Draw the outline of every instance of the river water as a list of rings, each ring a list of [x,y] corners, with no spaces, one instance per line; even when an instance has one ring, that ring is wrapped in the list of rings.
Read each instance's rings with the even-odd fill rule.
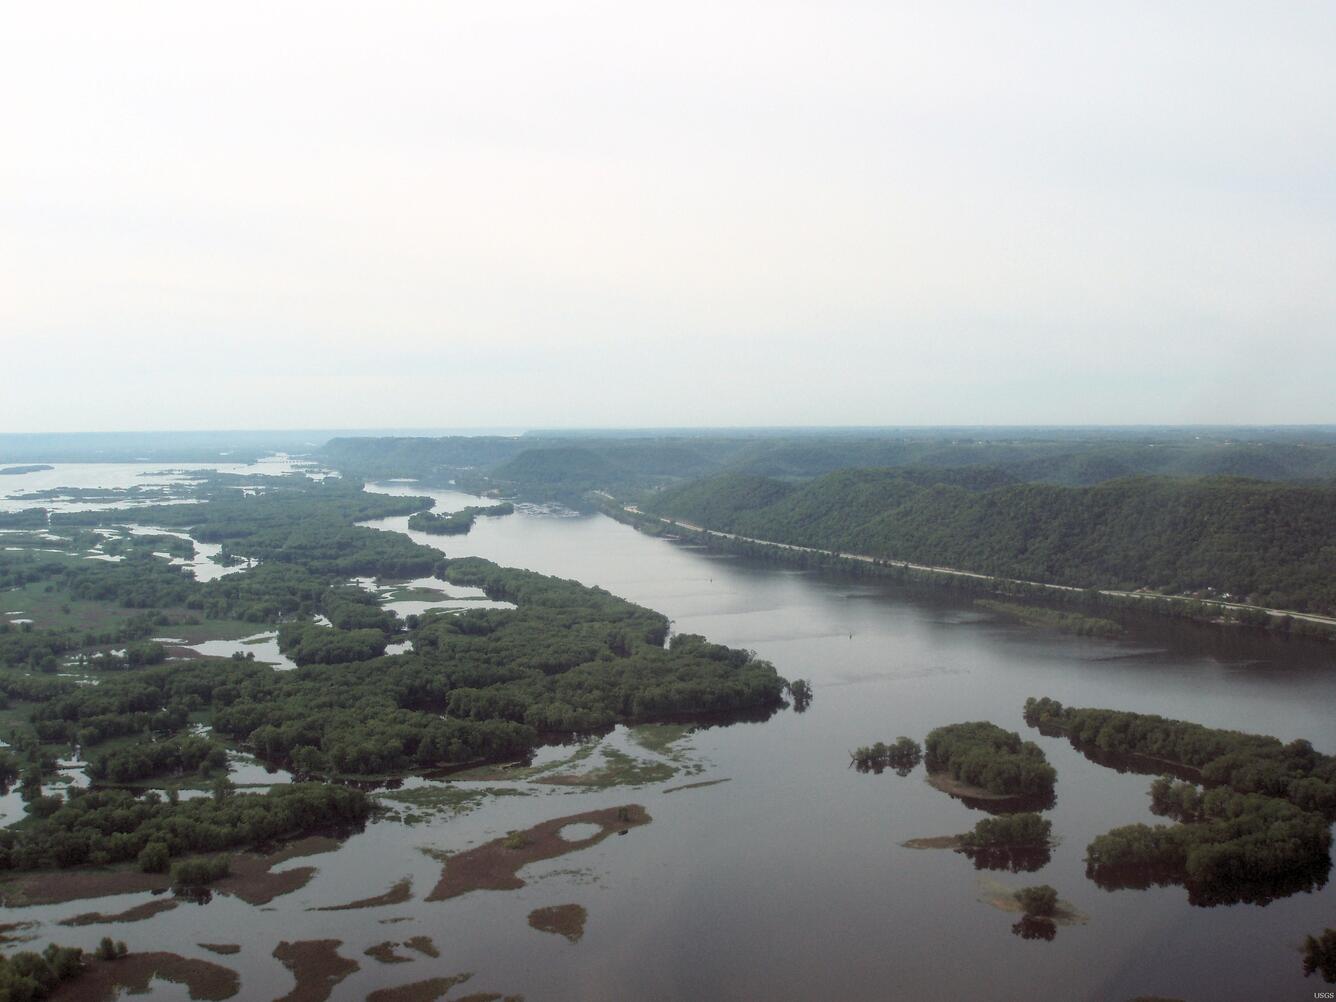
[[[332,998],[361,998],[372,989],[469,971],[468,991],[523,993],[530,1002],[547,1000],[1128,999],[1141,995],[1220,1000],[1311,998],[1323,985],[1303,977],[1298,944],[1336,919],[1333,887],[1260,906],[1193,907],[1181,887],[1106,892],[1086,878],[1082,859],[1089,840],[1116,825],[1156,820],[1148,810],[1149,777],[1115,772],[1088,761],[1064,740],[1043,737],[1025,727],[1020,712],[1026,696],[1050,696],[1069,704],[1123,708],[1311,741],[1321,752],[1336,753],[1336,658],[1330,648],[1186,626],[1149,624],[1122,641],[1070,637],[1001,622],[964,599],[917,594],[877,583],[756,563],[646,536],[607,518],[522,507],[511,517],[479,519],[467,537],[410,536],[451,556],[471,555],[597,585],[669,615],[675,630],[754,650],[787,677],[810,678],[816,695],[805,714],[784,709],[766,721],[703,728],[686,739],[701,774],[635,789],[530,788],[531,796],[492,799],[472,813],[417,823],[377,822],[332,853],[285,863],[320,867],[310,884],[260,910],[224,896],[134,924],[42,930],[41,941],[90,942],[106,932],[138,949],[166,949],[238,967],[245,998],[273,998],[289,990],[293,979],[269,954],[280,939],[336,938],[362,968],[335,987]],[[983,815],[925,784],[921,766],[907,776],[861,774],[847,767],[851,748],[904,734],[919,740],[939,724],[987,719],[1037,740],[1058,772],[1056,805],[1047,813],[1059,843],[1038,873],[981,872],[957,852],[903,848],[904,840],[966,831]],[[548,819],[630,802],[644,804],[654,821],[595,847],[525,868],[526,887],[425,903],[440,866],[423,849],[457,851]],[[1048,882],[1089,921],[1060,927],[1052,942],[1013,935],[1015,918],[982,902],[983,880],[1014,887]],[[534,908],[583,904],[589,919],[579,943],[529,928],[525,918]],[[432,935],[442,956],[388,966],[362,954],[369,945]],[[21,918],[48,923],[84,911],[116,912],[149,898],[127,896],[21,910]],[[380,894],[403,876],[413,879],[413,901],[338,913],[307,910]],[[404,494],[433,493],[442,511],[479,503],[467,495],[389,483],[372,489]],[[200,941],[241,944],[237,957],[217,957],[196,947]],[[388,531],[406,531],[406,518],[372,523]],[[727,783],[670,792],[672,786],[727,779]],[[626,747],[620,727],[607,741]]]

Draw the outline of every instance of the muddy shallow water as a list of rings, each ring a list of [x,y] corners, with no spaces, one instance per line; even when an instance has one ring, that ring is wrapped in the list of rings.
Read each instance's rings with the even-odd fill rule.
[[[404,788],[525,789],[527,796],[486,796],[462,809],[406,809],[325,853],[291,860],[274,868],[317,867],[308,883],[260,908],[223,893],[138,922],[60,928],[56,921],[92,911],[114,915],[153,899],[147,892],[6,911],[6,921],[42,921],[37,938],[91,946],[105,933],[137,950],[170,951],[233,968],[242,975],[242,998],[276,998],[293,989],[293,973],[272,953],[279,941],[340,940],[338,954],[360,965],[334,986],[333,999],[363,999],[371,990],[473,972],[462,992],[523,993],[531,1001],[596,999],[1129,999],[1140,994],[1212,1000],[1306,998],[1324,986],[1303,978],[1298,944],[1336,919],[1333,888],[1257,906],[1192,908],[1182,887],[1105,892],[1085,878],[1082,858],[1089,839],[1119,824],[1151,820],[1146,776],[1117,773],[1024,726],[1020,709],[1027,695],[1048,695],[1070,704],[1126,708],[1293,738],[1306,736],[1323,752],[1336,752],[1336,650],[1190,627],[1150,625],[1118,641],[1068,637],[1001,622],[963,600],[917,595],[878,584],[753,563],[645,536],[602,516],[580,517],[523,507],[506,518],[480,519],[465,537],[410,536],[454,556],[473,555],[595,584],[670,615],[675,629],[759,652],[786,676],[810,678],[816,695],[807,712],[781,711],[766,721],[702,728],[673,745],[667,758],[641,748],[635,754],[675,770],[674,777],[634,788],[591,789],[505,778],[449,783],[415,780]],[[850,748],[903,734],[918,739],[939,724],[986,718],[1038,742],[1058,771],[1052,860],[1035,874],[980,871],[960,853],[905,848],[906,840],[960,833],[984,815],[926,784],[921,766],[905,777],[848,769]],[[449,856],[555,819],[629,804],[642,804],[654,822],[522,869],[523,887],[425,901]],[[1021,939],[1011,917],[979,900],[998,885],[1050,884],[1089,921],[1060,927],[1052,941]],[[575,904],[588,913],[578,944],[530,926],[531,912]],[[400,949],[412,962],[384,964],[363,951],[420,935],[432,937],[440,957]],[[441,511],[479,502],[470,496],[389,483],[374,489],[436,495]],[[310,910],[380,898],[408,880],[412,900],[334,911]],[[637,748],[621,727],[604,743],[618,754]],[[537,763],[557,762],[577,748],[546,749]],[[238,944],[239,952],[221,957],[199,943]],[[376,527],[406,532],[406,519],[386,519]],[[596,748],[580,768],[604,765]],[[182,997],[179,986],[162,986],[162,997]]]

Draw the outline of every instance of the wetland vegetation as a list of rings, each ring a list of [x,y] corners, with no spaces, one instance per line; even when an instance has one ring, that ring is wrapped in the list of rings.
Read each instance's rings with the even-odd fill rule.
[[[389,867],[370,887],[316,884],[289,899],[283,920],[312,905],[331,921],[367,912],[366,922],[408,921],[418,905],[442,910],[468,890],[531,885],[516,924],[536,904],[577,898],[538,865],[644,823],[632,806],[594,820],[615,784],[654,786],[638,794],[666,830],[605,845],[639,867],[641,846],[687,830],[644,797],[730,782],[726,773],[666,787],[669,777],[702,769],[682,746],[697,727],[810,702],[810,682],[784,683],[766,660],[739,647],[786,648],[751,625],[723,647],[690,632],[715,628],[701,617],[676,634],[663,615],[586,584],[473,558],[454,558],[358,522],[391,519],[398,528],[431,499],[367,495],[354,480],[316,488],[289,477],[204,477],[172,491],[137,492],[134,520],[165,532],[123,534],[124,513],[61,511],[54,493],[0,553],[1,610],[31,623],[0,624],[0,736],[0,778],[30,794],[21,824],[0,833],[0,849],[11,870],[1,892],[10,907],[110,891],[144,896],[97,912],[72,907],[51,921],[75,931],[113,924],[136,947],[135,928],[192,919],[199,909],[164,892],[174,883],[261,906],[310,882],[314,866],[273,870],[272,856],[244,852],[315,831],[347,832],[378,818],[377,838],[408,822],[420,841],[443,852],[438,897],[421,895],[435,875]],[[1192,904],[1259,903],[1324,885],[1329,862],[1318,826],[1332,811],[1330,758],[1306,745],[1137,714],[1075,709],[1036,699],[1024,719],[1103,764],[1129,763],[1157,778],[1145,803],[1169,824],[1119,827],[1091,843],[1088,891],[1183,884]],[[1021,813],[1017,789],[1052,790],[1052,766],[1015,733],[983,721],[940,728],[927,740],[929,763],[1003,812],[949,839],[922,840],[960,851],[977,869],[1033,873],[1067,889],[1083,879],[1080,870],[1062,871],[1063,814]],[[859,650],[853,633],[837,631],[840,644],[821,648],[835,670],[793,659],[823,687],[817,711],[783,726],[783,743],[800,744],[832,712],[857,715],[860,703],[838,685]],[[514,608],[473,608],[447,603],[443,591],[410,595],[443,608],[401,617],[385,609],[394,582],[429,575]],[[295,972],[333,964],[350,980],[384,932],[332,948],[289,943],[283,962]],[[852,813],[908,802],[919,821],[936,808],[912,799],[917,790],[958,814],[963,808],[912,782],[883,787],[847,777],[859,792],[839,807]],[[299,667],[287,672],[258,660],[202,657],[190,645],[263,632]],[[668,799],[683,813],[750,804],[757,777],[738,754],[723,764],[747,785]],[[917,743],[905,737],[855,750],[856,765],[907,772],[919,761]],[[239,570],[203,581],[168,561],[195,557],[193,541],[225,546]],[[532,910],[531,927],[578,941],[588,915],[574,903]],[[1017,603],[990,611],[1063,632],[1103,637],[1076,618],[1059,622]],[[257,793],[219,781],[243,759],[281,771]],[[887,701],[857,728],[869,737],[916,726]],[[783,763],[785,785],[812,781],[813,767],[771,744],[765,762]],[[1022,939],[1051,940],[1065,913],[1058,920],[1022,915],[1013,930]],[[284,791],[347,791],[348,803],[283,805]],[[447,977],[376,990],[375,997],[429,997]],[[938,654],[897,654],[885,678],[941,663]],[[572,956],[599,947],[616,932],[601,920],[577,949],[554,943]],[[828,733],[820,770],[842,770],[843,735]],[[423,962],[407,939],[372,958]],[[992,716],[993,708],[978,701],[933,720]],[[89,971],[137,971],[136,952],[121,961],[89,962]],[[478,826],[479,807],[507,797],[491,830]],[[697,843],[703,863],[717,864],[714,842],[728,844],[733,832]],[[326,526],[339,540],[327,547],[298,523]],[[211,935],[246,942],[243,959],[256,948],[240,927]],[[741,735],[723,741],[697,740],[711,759]],[[591,797],[554,811],[542,796]],[[689,885],[692,859],[679,859],[674,884]],[[847,607],[862,589],[841,578],[838,590]],[[596,825],[590,837],[561,831],[581,822]],[[62,782],[81,768],[92,788]],[[1021,911],[1013,889],[1006,889],[1004,910]],[[962,659],[982,679],[984,658]],[[947,822],[927,830],[958,831],[969,825]],[[461,927],[442,952],[473,934]],[[163,953],[163,971],[187,959]],[[1296,855],[1274,850],[1278,832]],[[329,987],[308,973],[304,990]],[[949,853],[939,863],[969,871]],[[428,773],[390,789],[406,773]],[[786,638],[793,624],[769,622]],[[755,835],[782,845],[779,831]]]
[[[453,764],[523,758],[550,732],[588,731],[671,714],[708,714],[781,705],[786,684],[767,663],[694,635],[677,635],[665,646],[667,618],[596,588],[474,559],[448,560],[402,536],[356,525],[357,520],[421,511],[430,500],[366,494],[359,484],[297,477],[214,477],[204,477],[169,503],[137,509],[135,518],[188,531],[191,539],[221,543],[256,565],[204,583],[155,555],[163,536],[126,537],[117,563],[29,552],[0,551],[0,579],[102,610],[84,629],[66,625],[0,625],[0,685],[13,752],[0,753],[0,769],[10,782],[26,769],[35,791],[59,754],[75,746],[91,754],[87,771],[95,788],[30,797],[28,824],[0,831],[0,869],[20,870],[136,861],[164,870],[168,859],[362,824],[373,810],[369,797],[352,787],[306,782],[259,793],[234,793],[224,780],[211,798],[185,801],[110,786],[226,775],[228,742],[309,779],[393,773]],[[301,667],[286,673],[247,658],[165,660],[168,646],[149,637],[231,619],[278,626],[278,646]],[[513,609],[479,609],[400,620],[347,578],[362,573],[393,579],[435,573],[452,584],[475,586]],[[67,532],[71,551],[90,542],[89,528],[115,532],[119,512],[52,513],[52,532]],[[51,676],[72,658],[96,674],[96,686]],[[413,653],[384,657],[387,642],[401,635],[412,640]],[[185,877],[207,864],[188,859],[174,864],[181,883],[208,882]],[[618,774],[587,779],[598,786],[620,781],[633,763],[608,761]],[[671,766],[652,766],[642,782],[674,774]],[[202,722],[212,729],[206,736],[186,731]]]

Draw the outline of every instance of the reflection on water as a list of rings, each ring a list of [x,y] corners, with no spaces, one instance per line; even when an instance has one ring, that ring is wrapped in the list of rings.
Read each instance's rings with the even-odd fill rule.
[[[1052,858],[1050,846],[1032,847],[967,847],[957,850],[971,860],[976,869],[1012,872],[1035,872],[1048,865]]]
[[[1050,919],[1028,915],[1023,917],[1011,927],[1012,933],[1026,940],[1036,940],[1050,942],[1056,938],[1057,932],[1056,924]]]

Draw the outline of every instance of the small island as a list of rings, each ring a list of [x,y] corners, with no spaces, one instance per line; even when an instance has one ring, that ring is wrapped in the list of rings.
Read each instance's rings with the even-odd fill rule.
[[[470,531],[477,517],[498,517],[513,514],[514,505],[508,501],[496,505],[486,506],[471,506],[452,513],[440,514],[427,511],[413,514],[409,519],[408,529],[436,535],[463,535]]]
[[[1012,872],[1034,872],[1050,862],[1051,823],[1036,813],[1027,812],[980,820],[971,831],[958,835],[910,839],[902,844],[905,848],[922,849],[949,849],[962,853],[972,860],[976,869],[1005,870]]]
[[[949,793],[981,799],[1029,798],[1052,796],[1056,773],[1038,746],[990,722],[979,721],[949,725],[935,729],[926,738],[926,760],[930,782]]]
[[[19,465],[0,468],[0,475],[21,475],[30,473],[47,471],[55,469],[52,465],[38,464],[33,465]]]

